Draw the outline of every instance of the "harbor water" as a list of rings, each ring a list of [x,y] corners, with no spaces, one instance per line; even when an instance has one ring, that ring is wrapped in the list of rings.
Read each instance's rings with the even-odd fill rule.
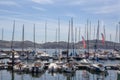
[[[49,73],[48,70],[45,70],[45,72],[36,74],[37,73],[29,73],[17,72],[13,72],[10,70],[0,70],[0,80],[120,80],[120,73],[118,76],[117,71],[118,70],[107,70],[107,73],[106,74],[102,73],[93,72],[85,70],[81,70],[83,69],[79,70],[78,70],[74,73],[66,73],[60,72],[62,73],[58,72],[60,73],[56,72],[58,73]],[[111,64],[116,65],[114,64],[119,64],[120,62],[119,60],[101,60],[101,62],[105,65]],[[46,51],[48,52],[46,53],[50,53],[48,54],[52,55],[52,53],[56,50],[50,49]],[[5,58],[4,60],[6,61]]]

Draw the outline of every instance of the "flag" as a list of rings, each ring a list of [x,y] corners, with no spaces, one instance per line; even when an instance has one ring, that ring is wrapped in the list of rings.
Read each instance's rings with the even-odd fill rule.
[[[86,48],[86,43],[84,37],[82,35],[82,39],[83,47]]]
[[[101,33],[102,38],[102,42],[104,46],[105,40],[103,33]]]

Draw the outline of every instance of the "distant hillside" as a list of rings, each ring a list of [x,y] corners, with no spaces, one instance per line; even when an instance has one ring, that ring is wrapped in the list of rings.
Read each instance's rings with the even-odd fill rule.
[[[59,48],[63,49],[67,48],[67,44],[69,43],[62,41],[60,42],[56,43],[58,42],[49,42],[42,44],[35,43],[36,44],[36,48],[45,48],[52,49]],[[101,49],[106,48],[110,49],[114,48],[114,45],[115,47],[120,49],[120,43],[116,43],[108,41],[105,42],[105,45],[103,45],[101,40],[100,40],[96,43],[98,43],[98,48],[103,48]],[[11,46],[11,41],[1,41],[0,39],[0,48],[10,48]],[[34,45],[34,43],[33,42],[29,41],[24,41],[24,47],[26,48],[30,48],[31,46],[31,49]],[[21,48],[22,46],[22,42],[20,41],[14,41],[13,44],[13,48]],[[81,40],[80,42],[76,43],[75,43],[74,47],[75,45],[75,48],[83,48],[83,45]],[[93,40],[90,40],[89,43],[89,48],[94,48],[95,42],[97,41]],[[72,43],[68,44],[70,45],[69,48],[72,48],[73,44],[72,46]],[[87,41],[86,42],[87,44]]]

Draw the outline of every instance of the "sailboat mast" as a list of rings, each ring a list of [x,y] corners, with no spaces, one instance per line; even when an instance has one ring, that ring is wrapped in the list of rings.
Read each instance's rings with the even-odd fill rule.
[[[24,25],[23,23],[22,35],[22,53],[24,50]]]
[[[35,25],[34,23],[33,30],[33,35],[34,47],[35,52],[36,50],[35,39]]]
[[[47,41],[47,20],[45,23],[45,44]],[[45,47],[45,53],[46,51],[46,45]]]
[[[73,25],[73,18],[71,18],[71,39],[73,51],[72,54],[74,54],[74,33],[73,30],[74,32]]]
[[[119,44],[120,42],[120,21],[119,23]]]
[[[91,40],[91,20],[90,22],[90,30],[89,35],[90,33],[89,37],[89,40]]]
[[[97,34],[97,40],[99,40],[99,29],[100,25],[99,27],[100,24],[98,19],[98,23]]]
[[[60,42],[60,19],[58,19],[58,42]]]
[[[70,38],[70,22],[69,20],[69,24],[68,35],[68,39],[67,50],[67,62],[69,62],[68,58],[69,56],[69,44],[70,40],[69,42]]]
[[[58,31],[56,27],[56,30],[55,35],[56,33],[55,37],[56,43],[58,46],[58,39],[57,41],[58,35],[57,37]],[[56,48],[56,53],[57,51],[57,47]]]
[[[60,45],[60,19],[58,17],[58,42]],[[60,54],[60,49],[58,51]]]
[[[94,34],[93,39],[95,39],[95,25],[94,28]]]
[[[11,50],[13,48],[13,44],[14,38],[15,26],[15,20],[13,26],[12,38],[11,45]]]
[[[99,21],[98,19],[98,23],[97,32],[95,45],[95,53],[97,48],[98,48],[98,44],[99,36]]]
[[[14,20],[13,27],[12,38],[11,45],[11,49],[13,49],[13,44],[14,38],[15,26],[15,22]],[[14,63],[14,52],[12,52],[12,69],[13,71]]]
[[[81,35],[80,31],[81,33],[81,28],[79,26],[79,34],[78,39],[80,42],[80,33]]]
[[[3,27],[2,29],[2,36],[1,40],[3,41],[4,31]]]
[[[86,23],[85,25],[85,40],[86,38]]]
[[[107,49],[106,37],[106,35],[105,24],[103,27],[103,31],[105,42],[105,48]]]
[[[75,28],[75,44],[77,41],[77,28]]]
[[[88,54],[88,58],[89,56],[89,37],[88,26],[88,19],[87,21],[87,44]]]
[[[116,32],[115,41],[119,41],[117,40],[118,38],[117,39],[118,35],[117,37],[118,31],[118,25],[116,25]],[[118,42],[114,43],[114,50],[116,47],[116,43]]]
[[[75,40],[74,47],[76,42],[77,44],[77,28],[75,28]],[[74,55],[76,55],[76,48],[78,47],[75,47],[75,51]]]
[[[112,42],[112,37],[110,33],[110,42]],[[113,44],[109,45],[112,46],[112,45]]]

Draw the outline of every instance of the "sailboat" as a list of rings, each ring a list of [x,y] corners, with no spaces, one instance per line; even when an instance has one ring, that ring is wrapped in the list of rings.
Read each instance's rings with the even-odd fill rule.
[[[30,60],[34,60],[36,57],[36,53],[37,55],[36,51],[35,38],[35,25],[34,23],[33,30],[33,37],[34,45],[34,49],[32,50],[28,50],[27,53],[27,59]]]
[[[97,47],[99,36],[99,21],[98,21],[97,34],[96,38],[97,36],[95,44],[95,50],[94,59],[96,60],[97,58],[97,63],[94,62],[94,63],[90,65],[90,68],[95,71],[98,72],[105,72],[106,70],[103,64],[98,62],[99,60],[98,56],[96,56],[100,54],[98,54],[96,55],[97,52],[96,52],[98,45]]]
[[[44,70],[45,66],[43,62],[39,60],[35,61],[32,65],[31,67],[30,65],[29,72],[36,73],[40,73],[44,72]]]
[[[45,51],[38,51],[36,54],[36,58],[43,60],[48,60],[50,57],[51,56],[47,53],[46,48],[45,46]],[[45,22],[45,44],[47,40],[47,22]]]
[[[67,52],[67,62],[63,65],[61,69],[62,69],[62,71],[67,73],[71,73],[75,72],[77,68],[76,67],[74,61],[73,63],[73,58],[71,59],[72,61],[69,61],[69,45],[70,33],[70,22],[69,20],[69,24],[68,35],[68,39]],[[73,18],[71,18],[71,25],[73,28]]]
[[[23,23],[22,34],[22,41],[21,46],[22,44],[22,50],[20,54],[20,59],[22,59],[22,60],[27,58],[27,55],[24,50],[24,25]]]
[[[12,69],[16,63],[17,64],[21,62],[19,59],[19,55],[13,48],[13,42],[14,38],[15,26],[15,22],[14,20],[13,29],[12,35],[11,48],[12,51],[9,56],[10,60],[6,62],[8,63],[7,64],[11,66],[12,64]]]
[[[52,56],[53,58],[53,60],[58,60],[58,49],[56,47],[55,51]],[[56,43],[55,41],[56,45],[58,45],[57,38],[57,32],[58,32],[56,28],[56,34],[55,32],[56,36]]]

